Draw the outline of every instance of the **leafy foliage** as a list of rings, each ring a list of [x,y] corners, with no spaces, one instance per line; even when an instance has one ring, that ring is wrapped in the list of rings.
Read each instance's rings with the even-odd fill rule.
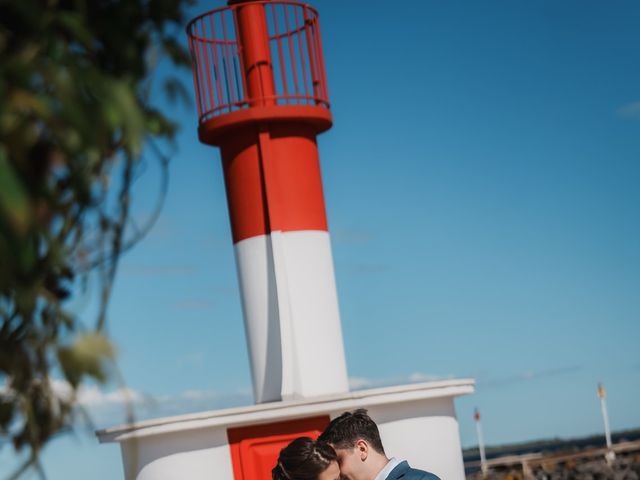
[[[16,450],[28,449],[30,465],[37,462],[37,452],[55,434],[74,424],[74,396],[60,396],[52,389],[51,372],[61,372],[75,391],[87,379],[103,381],[110,376],[114,350],[104,332],[106,310],[119,256],[135,239],[126,239],[131,229],[130,208],[131,188],[144,146],[159,140],[172,140],[177,127],[150,102],[151,80],[156,60],[165,57],[179,67],[189,66],[189,56],[175,38],[184,23],[185,0],[1,0],[0,9],[0,227],[0,439],[11,440]],[[64,309],[75,285],[92,269],[97,269],[101,282],[101,306],[94,331],[86,331],[79,319]],[[170,96],[185,96],[178,80],[169,76],[164,89]],[[165,167],[167,161],[157,147],[154,151]]]

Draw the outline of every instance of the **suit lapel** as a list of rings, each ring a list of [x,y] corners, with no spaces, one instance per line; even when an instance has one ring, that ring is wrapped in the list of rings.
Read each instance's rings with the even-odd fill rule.
[[[407,472],[410,468],[408,462],[404,461],[399,464],[391,471],[386,480],[394,480],[401,479]]]

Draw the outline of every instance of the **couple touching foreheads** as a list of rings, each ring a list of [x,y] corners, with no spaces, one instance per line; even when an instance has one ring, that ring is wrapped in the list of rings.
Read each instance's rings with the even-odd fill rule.
[[[294,440],[280,452],[277,465],[272,469],[272,480],[440,480],[435,474],[411,468],[406,461],[401,461],[394,458],[389,459],[385,454],[377,426],[364,409],[359,409],[352,412],[346,412],[334,419],[316,441],[308,437],[301,437]]]

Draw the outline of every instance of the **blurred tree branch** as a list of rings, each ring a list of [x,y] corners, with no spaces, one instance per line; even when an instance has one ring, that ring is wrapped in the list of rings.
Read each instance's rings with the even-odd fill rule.
[[[26,449],[28,460],[16,477],[31,467],[42,473],[37,454],[54,435],[71,427],[77,419],[76,390],[89,379],[105,382],[113,373],[114,349],[104,332],[109,301],[120,255],[148,232],[159,213],[168,182],[167,159],[158,145],[174,139],[177,126],[152,104],[150,97],[154,58],[165,57],[178,67],[190,66],[189,55],[174,37],[183,28],[185,8],[191,0],[2,0],[0,4],[0,225],[0,446],[10,440],[17,452]],[[130,219],[131,189],[140,168],[143,148],[157,159],[162,169],[161,198],[147,224],[140,228]],[[64,308],[75,285],[93,270],[98,270],[101,281],[100,310],[93,330],[82,329],[80,320]],[[176,77],[163,75],[163,91],[169,99],[185,99],[184,89]],[[73,390],[69,396],[55,391],[51,377],[53,371],[60,372]]]

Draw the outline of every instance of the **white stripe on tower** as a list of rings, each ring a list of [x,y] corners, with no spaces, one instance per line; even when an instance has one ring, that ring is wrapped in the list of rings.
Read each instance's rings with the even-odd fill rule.
[[[235,246],[236,257],[256,398],[258,402],[335,393],[348,390],[341,330],[329,234],[322,231],[295,231],[257,236],[240,241]]]

